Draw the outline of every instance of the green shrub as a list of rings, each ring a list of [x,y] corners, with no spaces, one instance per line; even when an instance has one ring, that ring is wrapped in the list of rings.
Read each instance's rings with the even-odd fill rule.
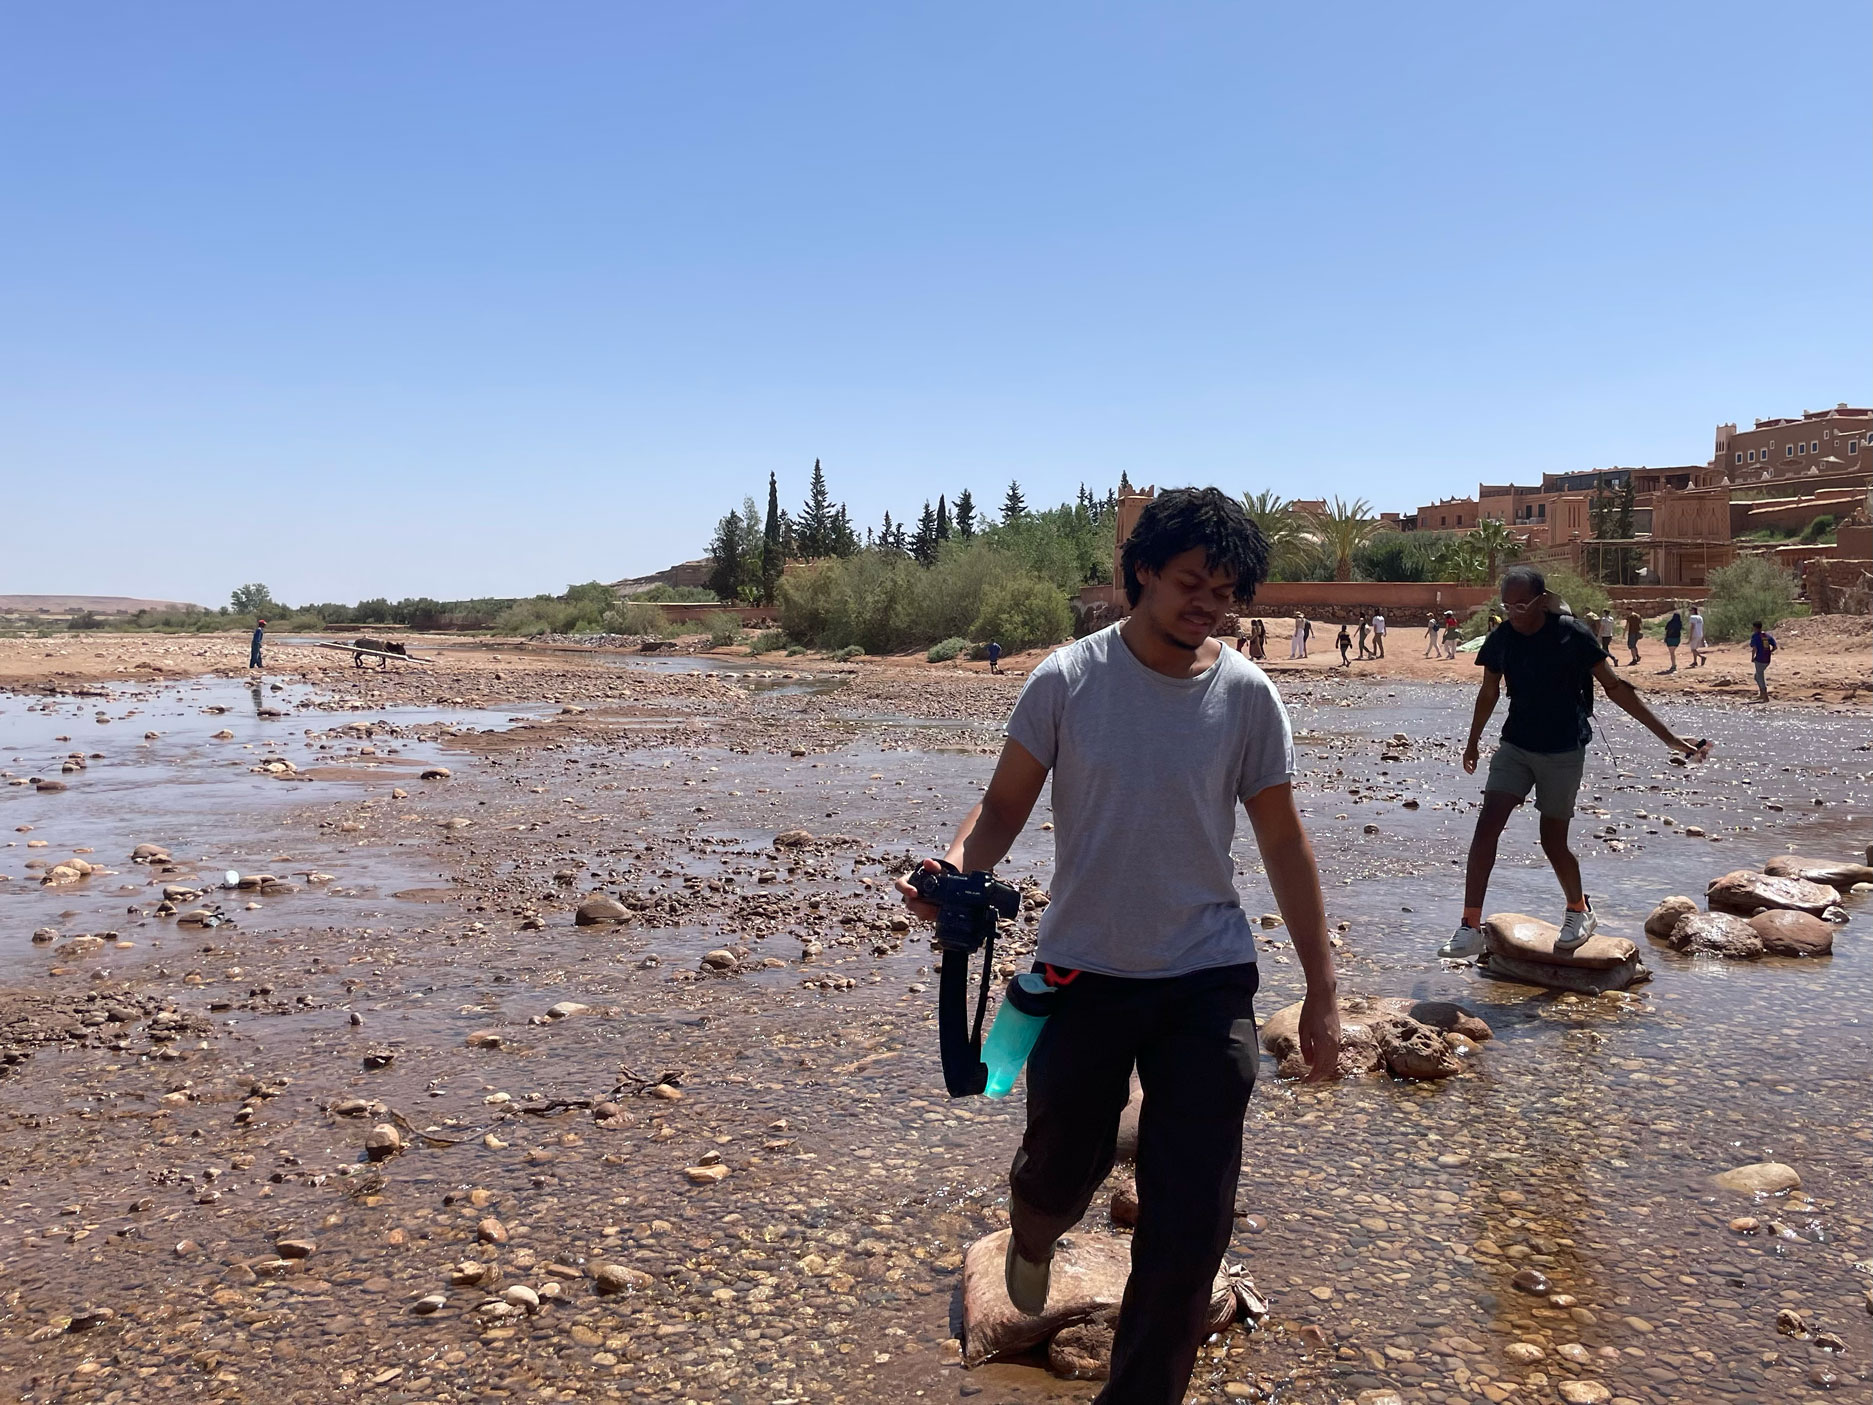
[[[984,592],[981,609],[969,633],[976,638],[999,642],[1008,654],[1059,642],[1071,636],[1073,624],[1071,611],[1061,590],[1050,582],[1024,572],[993,585]]]
[[[644,635],[667,636],[674,627],[666,614],[654,605],[629,601],[604,611],[603,622],[605,632],[624,635]]]
[[[805,655],[808,651],[803,645],[793,644],[787,646],[785,652],[788,657],[793,657]]]
[[[951,661],[970,648],[969,641],[959,636],[952,636],[933,645],[928,651],[926,657],[928,662],[939,663]]]
[[[646,603],[696,603],[707,604],[720,603],[715,593],[700,587],[676,587],[661,583],[631,595],[629,599]]]
[[[1794,587],[1791,578],[1766,556],[1741,556],[1732,564],[1709,573],[1709,597],[1704,611],[1707,637],[1716,642],[1728,642],[1747,638],[1756,620],[1771,628],[1795,612]]]
[[[832,651],[831,657],[836,661],[843,662],[863,655],[864,650],[856,645],[849,645]]]
[[[1834,530],[1838,519],[1832,514],[1822,514],[1811,520],[1799,539],[1802,543],[1817,543]]]
[[[750,645],[750,652],[755,655],[782,650],[787,646],[787,635],[782,630],[766,630],[755,636]]]
[[[711,647],[720,648],[732,645],[741,637],[742,629],[739,617],[732,613],[724,611],[704,617],[701,622],[706,625]]]

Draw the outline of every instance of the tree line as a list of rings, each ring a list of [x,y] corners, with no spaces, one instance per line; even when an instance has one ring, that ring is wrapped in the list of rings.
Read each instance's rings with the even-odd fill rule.
[[[1082,486],[1074,503],[1039,514],[1031,513],[1019,482],[1010,482],[1002,498],[1000,521],[982,512],[970,488],[924,500],[913,524],[908,513],[895,518],[887,509],[878,527],[866,527],[861,538],[845,503],[833,501],[821,461],[815,459],[805,500],[796,514],[781,507],[777,474],[770,472],[764,511],[751,494],[719,519],[709,544],[709,589],[723,602],[775,604],[788,562],[804,565],[830,559],[850,559],[868,551],[905,558],[925,567],[934,567],[946,545],[968,546],[1038,517],[1045,523],[1041,534],[1079,535],[1079,528],[1110,527],[1118,492],[1129,491],[1128,482],[1101,500]]]

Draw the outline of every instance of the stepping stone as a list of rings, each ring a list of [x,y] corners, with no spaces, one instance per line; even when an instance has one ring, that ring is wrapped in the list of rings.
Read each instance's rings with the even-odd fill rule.
[[[1747,918],[1765,910],[1782,909],[1804,912],[1820,917],[1840,902],[1840,894],[1834,887],[1799,878],[1773,876],[1748,870],[1736,870],[1712,881],[1706,891],[1706,904],[1713,912],[1724,912]]]
[[[1478,963],[1479,970],[1496,978],[1587,994],[1624,989],[1651,977],[1633,941],[1598,933],[1573,952],[1555,950],[1559,927],[1522,914],[1507,913],[1490,916],[1483,926],[1488,949]]]
[[[1130,1238],[1078,1232],[1063,1236],[1056,1244],[1045,1311],[1032,1317],[1022,1313],[1008,1300],[1005,1284],[1005,1256],[1011,1231],[1003,1228],[974,1242],[965,1255],[962,1287],[963,1365],[968,1370],[996,1357],[1025,1350],[1045,1342],[1064,1327],[1115,1314],[1123,1298],[1131,1264]],[[1234,1276],[1224,1264],[1216,1274],[1205,1332],[1222,1331],[1241,1315],[1246,1305]],[[1248,1309],[1251,1315],[1266,1308],[1259,1301]]]
[[[1764,864],[1763,873],[1775,877],[1792,878],[1845,890],[1857,883],[1873,882],[1873,865],[1812,859],[1794,855],[1778,855]]]

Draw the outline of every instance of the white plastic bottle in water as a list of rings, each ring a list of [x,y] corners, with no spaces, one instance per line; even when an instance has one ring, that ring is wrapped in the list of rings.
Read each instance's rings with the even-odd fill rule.
[[[983,1042],[981,1058],[988,1070],[984,1095],[994,1100],[1005,1096],[1012,1088],[1033,1048],[1050,1013],[1055,990],[1039,972],[1028,972],[1017,977],[1009,983],[988,1035]]]

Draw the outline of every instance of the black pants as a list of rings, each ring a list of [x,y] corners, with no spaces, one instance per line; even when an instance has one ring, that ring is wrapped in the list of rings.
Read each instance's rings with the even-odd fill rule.
[[[1231,1235],[1246,1110],[1258,1059],[1252,1004],[1259,980],[1256,965],[1248,963],[1163,979],[1127,979],[1083,973],[1062,989],[1028,1064],[1028,1124],[1011,1171],[1011,1224],[1019,1253],[1033,1262],[1047,1257],[1055,1240],[1079,1221],[1114,1162],[1117,1131],[1135,1063],[1144,1092],[1137,1158],[1139,1216],[1108,1383],[1095,1405],[1174,1405],[1182,1400],[1203,1335],[1213,1279]]]

